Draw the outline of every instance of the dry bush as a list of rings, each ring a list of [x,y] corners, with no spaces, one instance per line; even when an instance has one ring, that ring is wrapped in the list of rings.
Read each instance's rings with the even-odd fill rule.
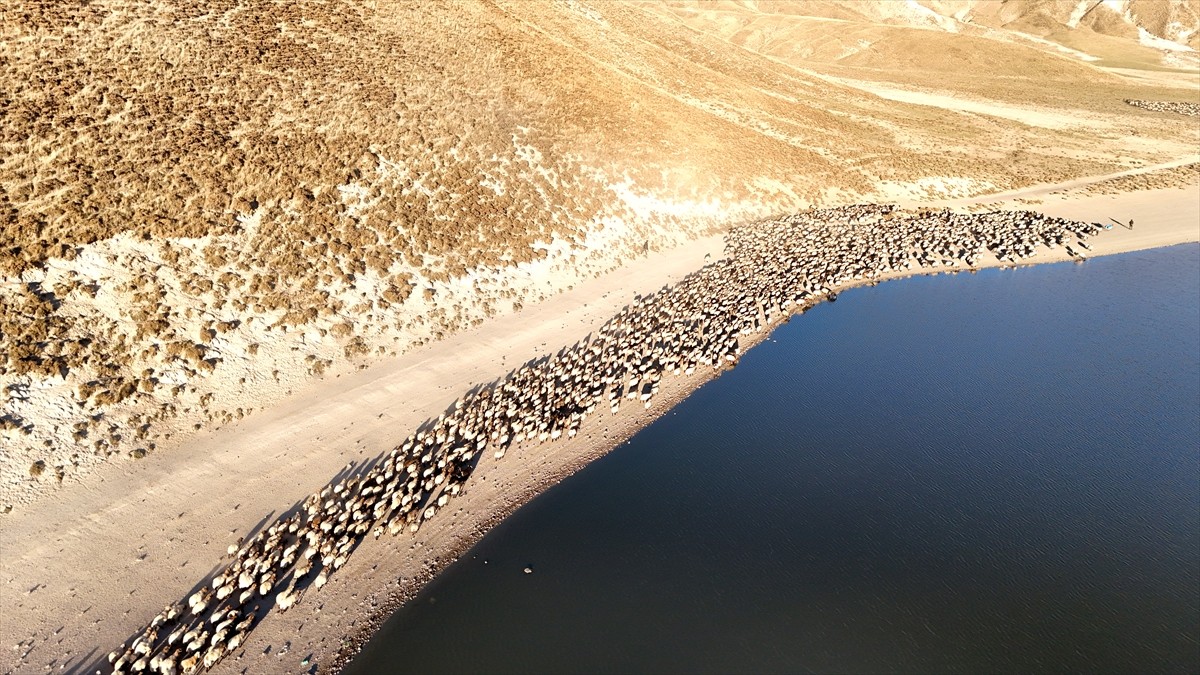
[[[14,430],[24,430],[27,428],[24,421],[21,417],[11,414],[0,415],[0,432]]]
[[[104,388],[96,392],[92,397],[92,401],[95,406],[105,406],[119,403],[133,396],[137,393],[137,382],[121,378],[115,378],[104,384]]]
[[[1094,139],[1068,139],[1076,145],[1059,149],[1060,137],[1012,123],[899,104],[881,106],[877,99],[728,45],[724,36],[682,28],[655,4],[596,3],[603,29],[562,3],[301,3],[237,0],[235,13],[193,1],[56,3],[13,0],[5,5],[0,83],[0,250],[0,377],[78,377],[80,400],[107,406],[135,395],[169,395],[143,368],[171,360],[206,375],[222,366],[205,345],[255,316],[270,315],[280,328],[316,324],[343,340],[345,357],[367,356],[372,348],[353,329],[389,325],[444,333],[480,320],[466,311],[409,318],[402,309],[416,288],[433,305],[442,299],[431,286],[483,269],[494,275],[516,265],[544,260],[553,241],[578,245],[606,219],[628,230],[604,264],[625,260],[621,246],[690,226],[694,233],[720,224],[637,212],[618,195],[616,186],[669,207],[695,200],[767,211],[802,205],[754,185],[761,178],[782,181],[804,199],[817,200],[827,186],[868,193],[880,178],[969,175],[1005,188],[1072,177],[1101,166],[1063,156],[1092,154]],[[130,282],[78,278],[51,291],[24,281],[45,274],[47,260],[98,251],[94,244],[123,232],[137,244],[139,258],[106,260]],[[1135,85],[1073,88],[941,72],[935,82],[970,92],[1028,86],[1051,102],[1109,110],[1117,92],[1137,99]],[[90,309],[92,300],[121,303],[130,321],[114,321]],[[523,302],[512,292],[502,296],[520,311]]]
[[[208,348],[204,345],[189,341],[184,340],[169,343],[167,346],[167,355],[178,358],[195,364],[201,362],[205,357]]]
[[[370,353],[369,347],[361,336],[355,336],[344,348],[344,353],[347,358],[352,358],[356,356],[364,356]]]

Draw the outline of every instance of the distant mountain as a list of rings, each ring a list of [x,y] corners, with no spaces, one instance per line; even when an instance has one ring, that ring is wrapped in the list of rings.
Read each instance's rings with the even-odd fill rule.
[[[1114,37],[1143,41],[1151,45],[1174,50],[1176,46],[1153,42],[1155,38],[1195,49],[1200,46],[1200,3],[1196,0],[1009,0],[1003,1],[928,2],[929,11],[969,23],[1049,37],[1063,30],[1083,30]]]
[[[725,0],[669,2],[677,15],[695,17],[708,13],[727,14],[720,18],[708,17],[726,29],[739,22],[735,15],[765,17],[791,22],[820,19],[844,22],[859,34],[871,25],[879,29],[889,26],[940,31],[1059,50],[1090,60],[1130,60],[1141,65],[1166,61],[1167,65],[1195,66],[1195,53],[1200,44],[1200,0],[891,0],[876,2],[853,0],[782,0],[771,2]],[[825,53],[817,50],[808,55],[814,59],[840,61],[852,55],[848,46],[843,52]],[[888,40],[878,31],[864,38],[855,54],[865,50],[864,45]],[[789,29],[779,25],[773,31],[778,39]],[[802,49],[810,42],[803,40],[792,43]]]

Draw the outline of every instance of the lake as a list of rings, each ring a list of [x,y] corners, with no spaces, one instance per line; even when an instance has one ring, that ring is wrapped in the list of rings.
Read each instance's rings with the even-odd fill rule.
[[[345,673],[910,672],[1015,671],[1169,672],[1200,671],[1200,245],[1186,245],[1070,263],[899,280],[848,291],[781,326],[736,365],[617,449],[538,497],[507,519],[387,621]]]

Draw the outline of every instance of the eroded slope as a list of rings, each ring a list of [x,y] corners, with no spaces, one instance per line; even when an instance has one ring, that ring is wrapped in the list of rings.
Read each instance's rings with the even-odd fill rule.
[[[401,3],[103,0],[84,4],[7,3],[0,16],[0,410],[0,509],[23,501],[113,455],[143,455],[177,444],[195,429],[233,422],[323,375],[332,376],[537,300],[643,253],[738,220],[895,191],[953,197],[1096,173],[1173,155],[1182,123],[1165,121],[1137,143],[1118,127],[1099,139],[1092,129],[1055,129],[884,99],[691,26],[655,6],[575,2]],[[1047,62],[1072,77],[1094,74],[1086,64]],[[1145,88],[1122,84],[1121,95],[1151,99]],[[987,41],[958,36],[967,56]],[[1117,102],[1124,115],[1151,115]],[[830,4],[854,22],[863,15]]]

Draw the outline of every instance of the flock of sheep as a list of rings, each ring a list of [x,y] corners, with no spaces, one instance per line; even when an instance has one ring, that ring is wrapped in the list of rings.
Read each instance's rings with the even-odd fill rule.
[[[1135,99],[1125,99],[1125,103],[1132,106],[1156,112],[1169,112],[1181,114],[1189,116],[1200,116],[1200,104],[1189,102],[1165,101],[1151,101]]]
[[[193,673],[236,651],[264,613],[272,608],[286,612],[309,589],[319,590],[366,536],[415,531],[462,490],[484,451],[500,459],[511,444],[550,441],[574,436],[589,415],[616,412],[627,401],[649,406],[662,378],[708,367],[719,369],[739,358],[741,336],[761,332],[773,321],[833,296],[838,287],[906,269],[971,268],[988,252],[1002,261],[1016,262],[1035,254],[1040,247],[1064,246],[1074,256],[1101,227],[1027,212],[957,213],[946,211],[905,212],[888,205],[862,205],[819,210],[733,228],[726,238],[726,257],[704,266],[675,285],[635,300],[587,339],[548,358],[521,367],[493,385],[459,399],[451,410],[409,437],[369,469],[308,497],[295,512],[228,549],[233,561],[186,600],[166,608],[129,642],[108,655],[112,673]]]

